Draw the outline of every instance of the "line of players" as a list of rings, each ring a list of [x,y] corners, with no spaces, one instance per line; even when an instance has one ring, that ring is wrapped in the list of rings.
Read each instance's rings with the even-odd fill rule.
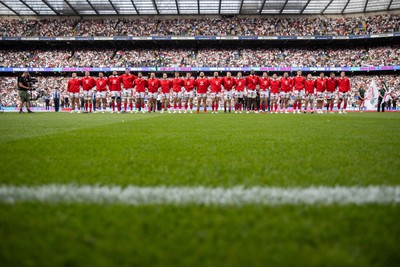
[[[278,113],[278,103],[280,103],[280,113],[288,113],[289,100],[293,97],[293,113],[301,113],[303,100],[304,104],[303,110],[305,114],[309,105],[312,114],[316,107],[317,113],[323,113],[324,100],[327,101],[327,112],[333,113],[334,100],[338,97],[338,112],[346,114],[347,101],[350,88],[350,82],[343,71],[338,79],[333,72],[327,79],[322,72],[316,80],[309,73],[306,77],[302,76],[302,72],[298,71],[296,76],[291,78],[286,71],[282,77],[278,77],[276,73],[270,78],[265,71],[260,78],[253,69],[248,77],[243,77],[240,71],[235,78],[228,71],[225,77],[219,77],[218,72],[214,72],[213,77],[207,78],[202,71],[196,79],[189,72],[183,79],[177,71],[171,80],[165,72],[161,79],[156,78],[155,73],[151,73],[147,79],[139,72],[137,76],[130,73],[129,69],[126,69],[124,74],[120,75],[115,71],[107,79],[101,71],[97,79],[93,78],[87,70],[83,78],[78,78],[76,73],[73,73],[67,88],[71,98],[72,112],[78,107],[81,89],[85,100],[85,111],[92,112],[92,96],[95,89],[97,110],[102,102],[103,113],[107,104],[107,98],[110,97],[112,112],[128,111],[128,103],[131,112],[145,112],[145,98],[147,94],[147,102],[148,112],[156,112],[158,94],[161,94],[162,112],[188,112],[193,113],[193,101],[197,95],[197,112],[198,114],[202,103],[204,112],[207,112],[207,97],[211,98],[212,113],[218,113],[220,100],[223,94],[224,112],[231,112],[232,100],[234,100],[234,109],[236,113],[241,113],[243,108],[243,101],[246,97],[246,109],[247,113],[254,111],[255,113],[267,111],[270,103],[269,111]],[[257,94],[259,94],[259,107],[256,100]],[[185,105],[183,110],[182,99]]]

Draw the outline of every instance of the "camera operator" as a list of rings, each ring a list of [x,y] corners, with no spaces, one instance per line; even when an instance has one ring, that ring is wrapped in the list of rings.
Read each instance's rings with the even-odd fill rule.
[[[30,110],[29,101],[30,103],[30,98],[28,92],[31,88],[30,86],[29,88],[29,73],[27,72],[23,72],[22,76],[18,77],[18,87],[21,104],[20,102],[20,109],[19,113],[24,113],[22,110],[24,101],[26,104],[26,108],[28,113],[34,113]]]

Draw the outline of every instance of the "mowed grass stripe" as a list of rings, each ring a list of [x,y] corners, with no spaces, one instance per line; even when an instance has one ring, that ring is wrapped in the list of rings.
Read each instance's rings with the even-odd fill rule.
[[[245,188],[241,187],[226,188],[218,187],[214,188],[206,187],[143,187],[129,186],[124,188],[117,186],[98,186],[58,185],[54,184],[33,187],[27,186],[0,186],[0,202],[6,203],[27,202],[55,203],[114,204],[141,205],[186,205],[190,204],[207,205],[235,205],[239,206],[249,204],[272,205],[328,205],[337,204],[341,205],[352,204],[362,205],[367,204],[400,204],[400,186],[379,186],[357,187],[318,187],[298,188],[260,187]]]
[[[79,114],[59,113],[45,113],[27,114],[5,113],[0,115],[0,144],[11,141],[17,141],[23,139],[28,139],[44,137],[49,137],[60,134],[67,134],[73,131],[86,130],[96,131],[96,128],[114,124],[127,123],[140,120],[159,117],[166,114],[144,114],[140,113],[136,114],[115,114],[105,113],[89,114],[83,113]]]

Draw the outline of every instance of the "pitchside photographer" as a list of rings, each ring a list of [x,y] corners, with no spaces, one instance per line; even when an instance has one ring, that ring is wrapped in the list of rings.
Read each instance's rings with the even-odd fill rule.
[[[29,106],[30,101],[30,97],[28,93],[28,90],[32,90],[32,85],[29,74],[28,72],[25,72],[21,75],[23,76],[18,77],[18,87],[20,99],[21,102],[19,108],[20,106],[20,112],[18,113],[24,113],[22,109],[23,108],[23,104],[25,101],[26,108],[28,113],[33,113],[30,109],[30,104]]]

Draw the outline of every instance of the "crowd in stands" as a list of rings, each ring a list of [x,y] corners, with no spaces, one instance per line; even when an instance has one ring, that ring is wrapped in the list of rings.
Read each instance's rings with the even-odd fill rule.
[[[376,83],[379,87],[381,79],[391,91],[392,100],[400,101],[400,75],[383,75],[379,76],[367,75],[355,75],[350,77],[352,93],[349,99],[349,106],[356,102],[356,92],[362,85],[366,90],[374,79]],[[37,100],[33,101],[34,106],[44,107],[46,97],[51,98],[51,94],[56,87],[61,90],[61,102],[63,102],[64,98],[69,96],[66,90],[69,77],[59,77],[51,76],[49,77],[38,77],[38,82],[34,87],[38,90],[32,91],[32,97]],[[17,87],[17,77],[0,77],[0,98],[1,104],[5,107],[9,107],[16,106],[19,102],[19,97]],[[314,80],[319,73],[313,73]],[[168,76],[172,78],[172,73]],[[221,75],[225,75],[225,73],[221,73]],[[233,75],[237,75],[234,72]],[[280,72],[279,76],[282,75]]]
[[[381,46],[383,47],[357,48],[318,48],[314,49],[286,48],[207,48],[191,49],[185,48],[145,49],[144,48],[128,49],[93,48],[89,49],[70,48],[64,49],[35,49],[28,51],[21,49],[14,49],[0,50],[0,67],[126,67],[130,66],[137,67],[219,67],[223,66],[230,67],[359,67],[400,65],[400,46]]]
[[[262,18],[243,17],[223,18],[202,18],[194,19],[185,18],[147,19],[143,18],[131,19],[42,19],[38,20],[30,19],[0,19],[0,36],[47,36],[52,37],[75,36],[163,36],[167,35],[180,36],[210,35],[225,36],[234,35],[249,36],[253,35],[264,36],[286,36],[295,35],[299,36],[312,35],[353,35],[387,33],[400,31],[399,14],[384,14],[364,17],[343,17],[335,18],[327,17],[281,18],[266,17]]]

